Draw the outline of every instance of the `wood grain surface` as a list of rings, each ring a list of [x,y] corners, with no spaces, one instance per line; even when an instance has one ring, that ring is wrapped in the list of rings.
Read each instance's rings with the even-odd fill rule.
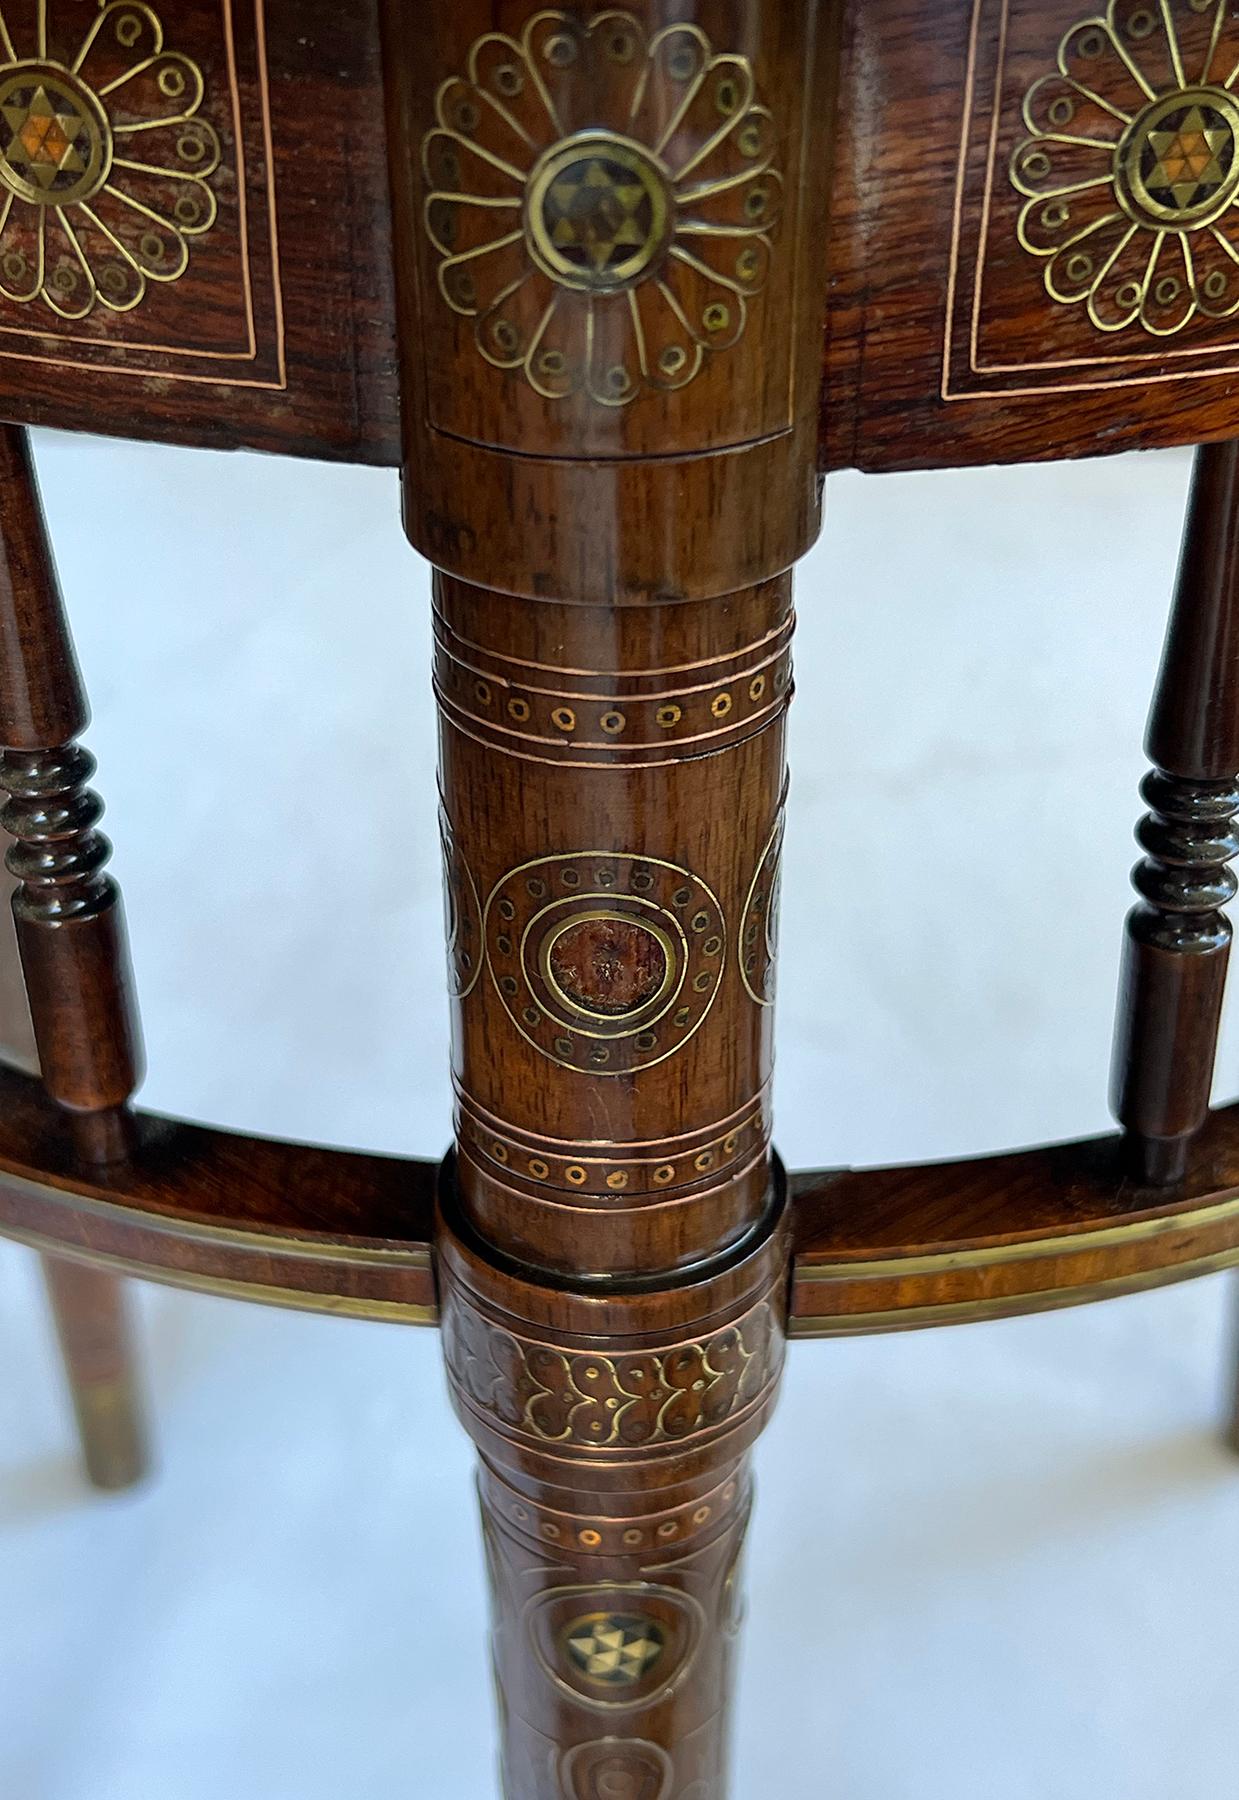
[[[1152,97],[1190,84],[1204,71],[1218,7],[1173,3],[1169,9],[1182,40],[1182,80],[1171,65],[1158,12],[1149,39],[1129,36],[1131,6],[1090,7],[1077,0],[855,0],[847,7],[832,193],[822,450],[827,467],[902,468],[1048,459],[1211,440],[1233,435],[1238,424],[1239,322],[1224,313],[1237,291],[1177,326],[1172,307],[1151,320],[1102,330],[1088,317],[1087,302],[1054,301],[1045,287],[1046,258],[1029,253],[1019,239],[1020,214],[1031,203],[1012,181],[1012,158],[1031,133],[1024,102],[1036,83],[1055,76],[1060,45],[1085,19],[1115,15],[1115,36],[1141,72],[1146,91],[1110,47],[1083,74],[1110,104],[1136,116]],[[1073,214],[1058,227],[1028,226],[1066,238],[1097,217],[1096,196],[1117,209],[1107,177],[1122,121],[1095,106],[1049,132],[1099,133],[1104,147],[1041,178],[1047,197],[1078,181],[1101,185],[1068,198]],[[1227,7],[1209,78],[1220,81],[1239,60],[1238,25]],[[1209,234],[1191,232],[1198,259]],[[1153,237],[1141,229],[1128,254]],[[1059,90],[1042,88],[1047,109]]]
[[[0,233],[0,390],[10,420],[225,448],[244,446],[317,457],[392,463],[397,457],[397,391],[382,81],[375,0],[160,0],[152,7],[99,6],[95,0],[48,0],[42,46],[35,0],[11,0],[5,11],[15,60],[42,68],[71,67],[88,44],[77,76],[67,78],[81,112],[100,111],[114,156],[106,188],[58,208],[9,199]],[[7,47],[0,42],[0,84],[7,80]]]

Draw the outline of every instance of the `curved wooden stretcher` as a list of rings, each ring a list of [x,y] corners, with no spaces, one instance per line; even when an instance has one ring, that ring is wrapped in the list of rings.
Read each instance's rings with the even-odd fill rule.
[[[1195,1147],[1190,1171],[1169,1201],[1163,1189],[1137,1185],[1124,1170],[1120,1138],[1104,1137],[997,1156],[884,1169],[805,1172],[791,1176],[794,1246],[788,1331],[792,1338],[830,1337],[1005,1317],[1074,1305],[1206,1274],[1239,1264],[1239,1105],[1213,1112]],[[438,1322],[432,1247],[439,1165],[426,1161],[337,1151],[235,1134],[137,1112],[135,1159],[87,1180],[72,1158],[52,1156],[60,1134],[57,1111],[38,1081],[10,1070],[0,1072],[0,1234],[43,1252],[196,1291],[314,1312],[431,1326]]]

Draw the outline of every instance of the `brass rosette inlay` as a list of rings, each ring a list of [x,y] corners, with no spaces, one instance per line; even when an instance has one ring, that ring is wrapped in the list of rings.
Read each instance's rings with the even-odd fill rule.
[[[1017,226],[1021,245],[1044,263],[1044,285],[1051,299],[1065,306],[1080,306],[1096,330],[1110,334],[1135,325],[1154,336],[1172,337],[1197,317],[1224,319],[1239,309],[1239,100],[1239,19],[1227,0],[1112,0],[1103,15],[1085,20],[1068,32],[1059,47],[1056,71],[1036,81],[1025,97],[1022,116],[1030,135],[1017,144],[1010,160],[1011,181],[1026,198]]]
[[[221,146],[213,126],[198,116],[206,87],[197,63],[165,47],[163,23],[152,7],[129,0],[107,0],[85,26],[69,8],[41,4],[34,25],[25,33],[0,10],[0,297],[21,305],[40,299],[64,320],[83,320],[99,306],[116,313],[137,309],[155,284],[177,282],[189,266],[191,242],[214,226],[218,205],[210,181],[220,164]]]
[[[644,390],[675,391],[695,379],[710,352],[733,348],[745,331],[750,303],[766,285],[783,192],[773,116],[758,98],[754,70],[746,56],[718,53],[699,26],[675,23],[650,35],[634,15],[613,9],[584,22],[561,11],[538,12],[518,38],[496,31],[473,44],[464,74],[445,81],[436,98],[436,123],[424,138],[425,225],[438,262],[438,287],[451,310],[473,321],[476,346],[490,363],[522,374],[537,394],[554,401],[579,393],[604,406],[624,406]]]

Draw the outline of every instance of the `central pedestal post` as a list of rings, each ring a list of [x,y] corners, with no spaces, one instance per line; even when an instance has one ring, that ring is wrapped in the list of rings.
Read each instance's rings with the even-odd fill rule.
[[[784,1185],[771,1149],[772,1022],[793,630],[790,569],[816,534],[823,176],[832,64],[825,9],[812,0],[548,8],[467,0],[430,18],[410,0],[388,0],[387,41],[406,392],[405,512],[410,538],[436,565],[436,667],[454,1029],[456,1149],[444,1172],[437,1250],[445,1353],[455,1408],[479,1448],[507,1800],[724,1800],[727,1705],[750,1484],[748,1454],[774,1403],[784,1352],[789,1257]]]

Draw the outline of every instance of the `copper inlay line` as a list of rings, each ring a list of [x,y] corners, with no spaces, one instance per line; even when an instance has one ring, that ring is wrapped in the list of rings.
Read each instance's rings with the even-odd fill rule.
[[[784,637],[792,638],[796,617],[792,614],[777,627],[757,640],[721,657],[712,657],[688,663],[613,670],[547,664],[509,655],[481,644],[458,633],[437,608],[434,613],[435,627],[441,627],[444,636],[439,640],[449,649],[448,639],[472,652],[521,667],[526,667],[562,677],[592,677],[603,680],[650,678],[690,673],[703,668],[718,667],[749,657]]]
[[[532,1133],[513,1125],[490,1112],[463,1087],[457,1077],[453,1076],[453,1085],[460,1105],[493,1126],[495,1135],[509,1134],[515,1139],[527,1139],[535,1150],[558,1144],[574,1160],[616,1160],[608,1157],[589,1158],[576,1155],[581,1150],[611,1150],[621,1153],[622,1161],[643,1160],[631,1156],[630,1152],[680,1144],[694,1147],[700,1141],[726,1135],[737,1121],[760,1113],[773,1079],[768,1077],[755,1096],[723,1118],[677,1136],[619,1143],[614,1140],[560,1139]],[[646,1161],[661,1162],[669,1159],[662,1155],[651,1155]]]
[[[624,675],[597,677],[612,684],[607,692],[566,688],[547,688],[534,683],[512,679],[462,657],[442,642],[438,647],[444,660],[474,676],[522,691],[558,699],[567,699],[604,704],[613,697],[630,706],[683,698],[697,694],[709,693],[732,683],[741,681],[775,665],[790,652],[790,639],[758,661],[744,663],[729,674],[719,674],[709,681],[646,692],[623,692]],[[728,658],[713,666],[721,670],[738,659]]]

